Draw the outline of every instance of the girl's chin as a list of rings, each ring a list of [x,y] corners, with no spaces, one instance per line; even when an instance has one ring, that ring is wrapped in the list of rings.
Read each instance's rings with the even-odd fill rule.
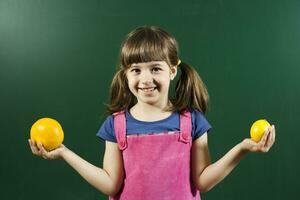
[[[153,104],[157,103],[158,101],[158,97],[156,95],[152,96],[139,95],[138,97],[139,101],[146,103]]]

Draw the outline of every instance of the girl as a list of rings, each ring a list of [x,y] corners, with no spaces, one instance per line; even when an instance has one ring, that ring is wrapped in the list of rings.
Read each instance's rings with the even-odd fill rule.
[[[273,125],[266,131],[261,141],[257,143],[248,138],[239,143],[235,146],[218,161],[211,163],[209,151],[207,134],[211,128],[209,123],[204,116],[207,109],[208,99],[208,94],[205,86],[195,69],[179,60],[177,42],[169,33],[157,27],[139,27],[127,35],[121,49],[120,58],[120,67],[113,78],[110,91],[110,102],[107,106],[108,116],[96,135],[105,140],[105,150],[103,168],[92,165],[80,157],[63,145],[48,153],[42,145],[29,140],[32,153],[47,159],[54,159],[61,158],[69,164],[88,182],[102,192],[108,195],[110,199],[125,199],[129,200],[140,199],[172,199],[185,200],[200,199],[200,192],[207,192],[228,175],[236,166],[244,155],[249,152],[267,152],[275,142],[275,129]],[[176,92],[174,98],[169,98],[169,86],[176,76],[178,69],[181,69],[181,74],[175,88]]]

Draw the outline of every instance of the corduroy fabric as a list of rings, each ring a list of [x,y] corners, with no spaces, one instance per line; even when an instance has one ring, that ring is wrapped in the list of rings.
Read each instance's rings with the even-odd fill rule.
[[[125,173],[123,185],[118,194],[113,197],[109,197],[109,200],[196,200],[200,200],[200,194],[198,190],[196,190],[191,181],[191,170],[190,163],[192,139],[191,134],[192,127],[191,120],[191,112],[186,112],[180,115],[180,131],[176,132],[165,132],[156,134],[131,135],[126,137],[126,121],[125,114],[123,111],[114,114],[114,127],[117,140],[119,147],[122,151]]]

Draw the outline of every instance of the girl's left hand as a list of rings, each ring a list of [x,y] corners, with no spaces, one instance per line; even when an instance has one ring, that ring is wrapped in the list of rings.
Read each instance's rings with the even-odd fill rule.
[[[268,152],[270,148],[271,148],[275,141],[275,126],[273,125],[266,130],[261,140],[257,143],[251,139],[249,138],[244,139],[240,144],[242,149],[243,150],[249,152]]]

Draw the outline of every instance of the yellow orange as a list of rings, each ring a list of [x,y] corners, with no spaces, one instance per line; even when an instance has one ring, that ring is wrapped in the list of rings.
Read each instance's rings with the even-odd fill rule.
[[[250,133],[251,139],[255,141],[255,142],[259,142],[264,134],[266,130],[267,130],[270,125],[268,121],[264,119],[262,119],[255,121],[252,125],[250,131]]]
[[[32,125],[30,132],[30,138],[36,142],[41,142],[47,151],[50,151],[58,147],[63,141],[64,137],[64,133],[62,128],[60,124],[56,120],[49,118],[42,118],[38,120]]]

